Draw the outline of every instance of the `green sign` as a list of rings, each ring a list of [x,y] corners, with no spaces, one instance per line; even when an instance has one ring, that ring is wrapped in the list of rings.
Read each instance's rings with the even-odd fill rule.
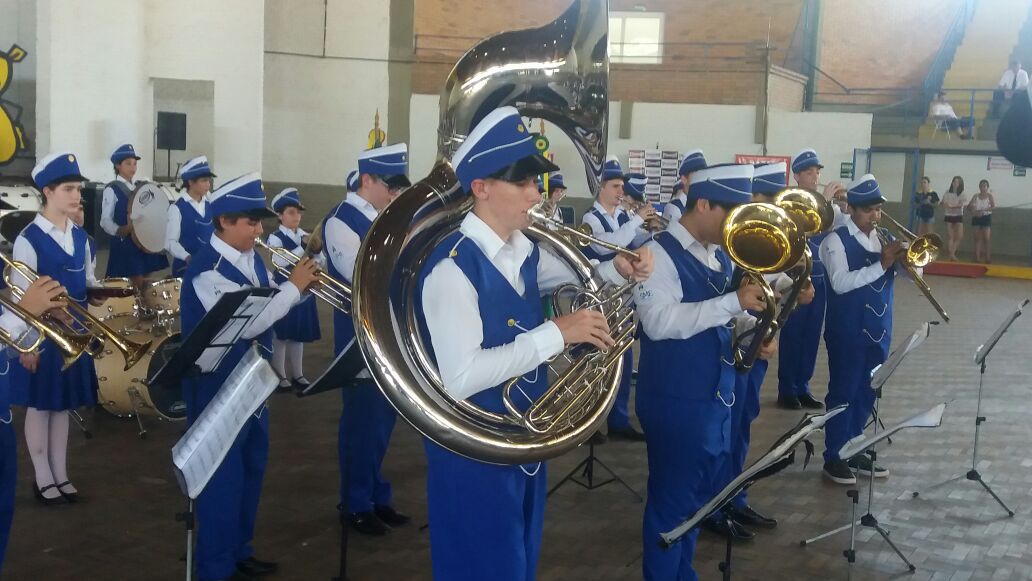
[[[853,175],[854,167],[852,162],[842,162],[840,168],[840,178],[847,179],[852,179]]]
[[[1015,166],[1013,170],[1013,176],[1016,177],[1025,177],[1026,175],[1026,168],[1017,166]]]

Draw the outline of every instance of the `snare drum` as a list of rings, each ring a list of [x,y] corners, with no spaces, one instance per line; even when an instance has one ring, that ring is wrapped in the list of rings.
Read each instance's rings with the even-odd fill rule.
[[[181,334],[166,335],[159,329],[133,316],[121,315],[110,319],[105,323],[132,341],[144,342],[153,339],[152,349],[142,357],[139,364],[135,365],[127,371],[123,370],[124,360],[118,351],[107,346],[95,359],[99,388],[99,401],[107,411],[119,417],[126,417],[136,413],[147,416],[156,416],[168,420],[184,420],[186,416],[186,406],[178,385],[173,388],[151,390],[143,381],[156,373],[171,357],[181,344]]]
[[[122,315],[136,315],[137,307],[135,292],[133,294],[125,297],[113,297],[109,298],[102,304],[98,306],[90,304],[88,308],[90,314],[101,320],[105,320],[114,317]],[[103,287],[123,289],[134,289],[130,280],[126,278],[107,278],[99,282]]]
[[[170,278],[148,283],[144,286],[141,295],[142,308],[149,313],[165,317],[178,315],[180,311],[180,295],[182,279],[178,278]]]
[[[137,187],[128,205],[128,217],[132,224],[132,239],[137,246],[144,251],[153,254],[159,254],[164,252],[165,236],[167,225],[167,215],[171,204],[175,197],[169,189],[161,184],[148,182]]]

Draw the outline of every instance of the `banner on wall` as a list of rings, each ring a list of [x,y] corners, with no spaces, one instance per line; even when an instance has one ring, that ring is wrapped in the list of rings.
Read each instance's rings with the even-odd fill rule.
[[[1014,164],[1002,156],[988,156],[986,170],[999,170],[1012,171],[1014,168]]]
[[[735,154],[735,163],[740,164],[766,164],[782,162],[786,162],[786,183],[791,183],[789,182],[791,167],[791,157],[785,156],[771,156],[748,154]]]
[[[28,53],[16,44],[5,52],[0,50],[0,167],[10,162],[19,154],[28,150],[28,138],[20,120],[22,107],[13,102],[3,99],[3,93],[11,86],[14,64],[22,61]]]

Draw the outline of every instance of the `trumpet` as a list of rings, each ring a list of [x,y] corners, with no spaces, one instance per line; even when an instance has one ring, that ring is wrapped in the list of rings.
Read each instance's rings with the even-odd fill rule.
[[[553,214],[548,212],[547,202],[543,201],[529,209],[528,215],[533,223],[553,230],[573,244],[580,247],[585,247],[594,244],[606,249],[626,256],[634,260],[639,258],[638,253],[623,247],[600,240],[592,236],[591,227],[585,224],[575,227],[569,226],[558,220],[554,219]]]
[[[882,211],[882,217],[886,218],[904,241],[905,249],[900,259],[908,274],[918,288],[938,313],[945,323],[949,323],[950,317],[933,295],[929,286],[915,269],[922,268],[936,259],[943,246],[943,242],[940,236],[934,233],[918,236],[903,226],[886,212]],[[876,221],[874,227],[880,241],[883,246],[890,243],[890,234],[887,229],[880,226]]]
[[[0,328],[0,341],[19,353],[26,354],[37,351],[42,345],[44,339],[50,339],[62,353],[63,363],[62,369],[68,369],[87,349],[90,338],[77,334],[71,334],[67,336],[37,317],[27,311],[14,301],[0,294],[0,304],[6,310],[10,311],[23,320],[26,324],[35,329],[38,333],[34,341],[27,345],[23,345],[20,340],[5,329]]]
[[[645,225],[646,229],[653,233],[665,230],[669,224],[669,219],[657,214],[654,214],[646,219]],[[635,203],[626,207],[626,211],[635,216],[641,209],[651,205],[648,201],[635,201]]]
[[[334,278],[320,269],[317,273],[317,282],[313,283],[308,289],[311,293],[339,311],[350,315],[352,291],[350,285]],[[291,267],[281,266],[273,261],[276,271],[282,276],[289,278],[292,268],[303,259],[292,252],[280,247],[273,247],[256,237],[255,244],[286,263]],[[321,226],[313,232],[308,241],[308,246],[322,249]],[[305,256],[310,257],[315,253],[308,251]]]
[[[54,332],[47,335],[52,339],[58,334],[76,336],[72,345],[61,348],[66,357],[65,368],[75,360],[67,361],[73,355],[75,347],[81,347],[79,354],[83,351],[92,356],[100,354],[106,342],[110,342],[123,356],[125,361],[124,370],[128,370],[140,360],[150,349],[152,342],[138,343],[129,340],[106,325],[65,293],[58,298],[67,300],[67,306],[61,311],[82,326],[82,330],[74,328],[71,323],[59,323],[65,327],[67,333]],[[13,282],[11,274],[16,272],[30,284],[39,278],[39,274],[23,262],[17,261],[0,252],[0,259],[5,265],[3,278],[11,290],[12,297],[20,300],[25,292]]]

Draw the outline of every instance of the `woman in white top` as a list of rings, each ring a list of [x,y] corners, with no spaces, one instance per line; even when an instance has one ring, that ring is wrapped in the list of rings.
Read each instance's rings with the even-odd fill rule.
[[[979,181],[979,193],[972,197],[968,207],[972,214],[972,225],[974,230],[976,262],[991,263],[991,215],[995,205],[995,200],[990,188],[989,180],[983,179]]]
[[[963,220],[964,208],[967,204],[968,199],[964,195],[964,179],[960,176],[954,176],[948,191],[944,195],[941,203],[944,208],[944,222],[946,223],[948,260],[957,261],[956,253],[961,243],[963,235]]]

